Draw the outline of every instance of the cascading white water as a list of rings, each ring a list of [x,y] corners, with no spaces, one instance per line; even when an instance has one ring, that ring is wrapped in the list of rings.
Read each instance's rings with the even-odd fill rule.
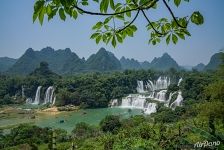
[[[25,90],[23,85],[22,87],[22,91],[21,95],[22,93],[22,98],[25,98],[25,91],[24,93]]]
[[[178,82],[178,86],[179,86],[183,79],[181,77]]]
[[[155,103],[148,103],[147,107],[144,109],[144,113],[150,115],[148,114],[155,113],[156,112],[156,108],[157,104]]]
[[[48,87],[48,88],[45,93],[44,104],[51,103],[52,105],[53,101],[54,89],[54,88],[54,87],[52,86]]]
[[[52,103],[52,105],[54,105],[56,100],[56,96],[55,95]]]
[[[156,87],[154,89],[156,90],[167,89],[170,84],[170,78],[166,77],[162,77],[160,76],[157,80],[154,86]]]
[[[146,86],[149,91],[153,91],[167,89],[171,82],[170,79],[171,78],[165,77],[160,76],[155,82],[154,84],[151,80],[149,80],[147,81]]]
[[[145,93],[147,91],[144,90],[144,86],[143,81],[137,81],[137,88],[136,89],[138,93]]]
[[[153,82],[150,80],[149,79],[146,83],[146,88],[147,86],[148,91],[155,91]]]
[[[174,109],[178,106],[181,106],[183,99],[181,90],[180,92],[179,90],[178,95],[176,99],[170,106],[170,108]]]
[[[26,104],[32,104],[32,100],[33,102],[32,98],[27,98],[26,100]]]
[[[33,103],[33,104],[38,105],[40,102],[40,98],[41,90],[42,86],[38,86],[36,93],[34,102]]]
[[[164,104],[164,106],[169,107],[170,100],[172,99],[173,95],[177,93],[177,92],[170,93],[169,95],[169,99],[167,101],[166,96],[168,86],[171,84],[170,78],[160,76],[154,83],[150,80],[147,81],[145,86],[143,83],[143,81],[137,81],[137,88],[136,88],[138,93],[143,93],[141,94],[131,94],[126,97],[122,98],[122,101],[120,107],[123,108],[132,108],[141,109],[145,112],[143,113],[150,114],[156,112],[156,108],[157,104],[155,103],[151,103],[146,100],[147,98],[154,100],[165,103]],[[172,107],[180,106],[183,100],[183,96],[182,98],[181,93],[179,90],[177,98],[170,106],[170,107],[174,108]],[[182,80],[182,78],[180,78],[178,82],[178,86]],[[146,95],[144,94],[148,92],[149,92],[149,96]],[[146,87],[147,91],[144,90],[144,86]],[[112,104],[116,102],[117,101],[112,101]]]
[[[156,112],[156,108],[157,104],[155,103],[147,103],[146,99],[147,97],[137,94],[133,94],[131,95],[130,95],[122,99],[122,103],[120,107],[123,108],[130,108],[141,109],[143,110],[145,114],[150,114]]]
[[[153,97],[153,99],[164,102],[166,101],[166,94],[167,90],[163,90],[159,91],[158,94],[157,92],[155,97]]]
[[[131,95],[126,96],[128,97],[122,98],[122,100],[121,107],[124,108],[132,108],[143,109],[144,107],[144,105],[146,101],[146,97],[142,96],[138,94],[133,94]]]
[[[118,99],[114,99],[112,100],[111,101],[110,105],[111,107],[118,106]]]
[[[168,107],[169,107],[169,104],[174,94],[178,93],[176,92],[171,92],[169,95],[169,99],[166,101],[165,106]]]

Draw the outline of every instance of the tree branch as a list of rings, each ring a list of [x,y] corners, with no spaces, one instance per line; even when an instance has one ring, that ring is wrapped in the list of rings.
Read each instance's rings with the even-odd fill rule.
[[[144,11],[145,10],[141,10],[141,11],[143,14],[145,18],[148,22],[154,31],[158,34],[162,36],[166,34],[164,34],[156,30],[152,23],[147,16]]]
[[[187,26],[183,26],[180,24],[179,23],[175,16],[173,12],[165,0],[163,0],[163,2],[169,11],[174,20],[177,24],[179,27],[183,28],[187,28]]]
[[[138,10],[133,20],[127,25],[121,29],[120,29],[117,31],[118,33],[124,30],[130,26],[130,25],[134,23],[134,22],[137,18],[139,14],[140,10]]]
[[[122,14],[133,11],[135,11],[143,9],[143,10],[148,9],[154,6],[159,0],[156,0],[153,2],[148,6],[144,8],[141,8],[148,3],[149,2],[147,2],[142,5],[132,9],[126,10],[121,12],[109,13],[105,13],[93,12],[85,10],[81,8],[76,5],[72,6],[83,13],[91,15],[95,15],[106,16],[110,16]]]

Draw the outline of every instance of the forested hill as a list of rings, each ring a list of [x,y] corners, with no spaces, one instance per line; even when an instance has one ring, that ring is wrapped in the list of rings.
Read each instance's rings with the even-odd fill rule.
[[[220,53],[215,53],[215,54],[211,56],[209,63],[206,65],[205,65],[202,63],[199,64],[192,68],[199,71],[203,71],[214,70],[212,71],[216,70],[217,70],[217,69],[222,62],[222,59],[221,59],[223,52],[218,52]]]
[[[85,63],[85,67],[86,71],[108,71],[121,70],[121,66],[120,62],[114,55],[114,54],[108,51],[107,51],[103,48],[101,48],[96,54],[92,54],[87,60]]]
[[[221,58],[221,57],[223,53],[224,52],[220,52],[215,54],[211,57],[211,58],[209,62],[205,67],[204,70],[216,70],[221,63],[222,63]]]

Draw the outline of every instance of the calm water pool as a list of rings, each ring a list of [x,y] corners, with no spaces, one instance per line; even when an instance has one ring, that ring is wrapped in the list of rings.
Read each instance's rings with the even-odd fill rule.
[[[59,114],[38,114],[35,119],[30,119],[30,117],[25,116],[21,116],[10,118],[1,118],[0,121],[0,127],[3,127],[9,125],[13,125],[21,123],[33,123],[41,127],[46,127],[59,128],[67,130],[69,133],[74,128],[77,123],[81,122],[85,122],[92,125],[98,125],[101,120],[107,115],[118,115],[122,118],[127,118],[131,116],[136,115],[142,114],[140,110],[136,109],[132,109],[132,111],[128,111],[128,109],[120,108],[101,108],[99,109],[91,109],[81,110],[74,112],[63,112]],[[60,122],[61,120],[65,121],[61,124]]]

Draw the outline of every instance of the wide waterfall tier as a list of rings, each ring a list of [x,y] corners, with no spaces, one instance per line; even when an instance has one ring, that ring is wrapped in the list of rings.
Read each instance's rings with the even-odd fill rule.
[[[142,109],[144,113],[150,114],[150,113],[154,112],[154,109],[152,110],[148,110],[153,108],[155,107],[156,108],[156,106],[154,106],[154,103],[153,105],[154,107],[153,107],[150,105],[149,104],[151,103],[148,103],[145,96],[137,94],[131,94],[129,95],[127,97],[123,98],[122,97],[122,101],[120,107],[123,108],[139,109]]]
[[[144,107],[144,105],[146,101],[145,97],[144,97],[140,95],[137,95],[134,94],[130,95],[122,99],[121,107],[124,108],[132,108],[143,109]]]
[[[157,104],[158,103],[163,103],[165,107],[169,107],[173,109],[177,106],[181,106],[181,104],[183,100],[183,98],[180,91],[179,90],[178,95],[177,97],[171,105],[170,106],[170,102],[175,94],[177,94],[177,91],[169,93],[169,97],[167,99],[167,91],[168,87],[171,83],[171,79],[169,77],[161,76],[156,80],[154,82],[150,80],[149,80],[145,82],[145,86],[143,81],[137,81],[137,85],[136,89],[139,94],[131,94],[126,97],[122,98],[121,103],[119,103],[117,99],[111,101],[111,105],[112,107],[120,105],[118,106],[121,108],[141,109],[142,109],[145,114],[149,114],[154,113],[156,112]],[[180,78],[177,84],[179,85],[182,81],[184,79]]]

